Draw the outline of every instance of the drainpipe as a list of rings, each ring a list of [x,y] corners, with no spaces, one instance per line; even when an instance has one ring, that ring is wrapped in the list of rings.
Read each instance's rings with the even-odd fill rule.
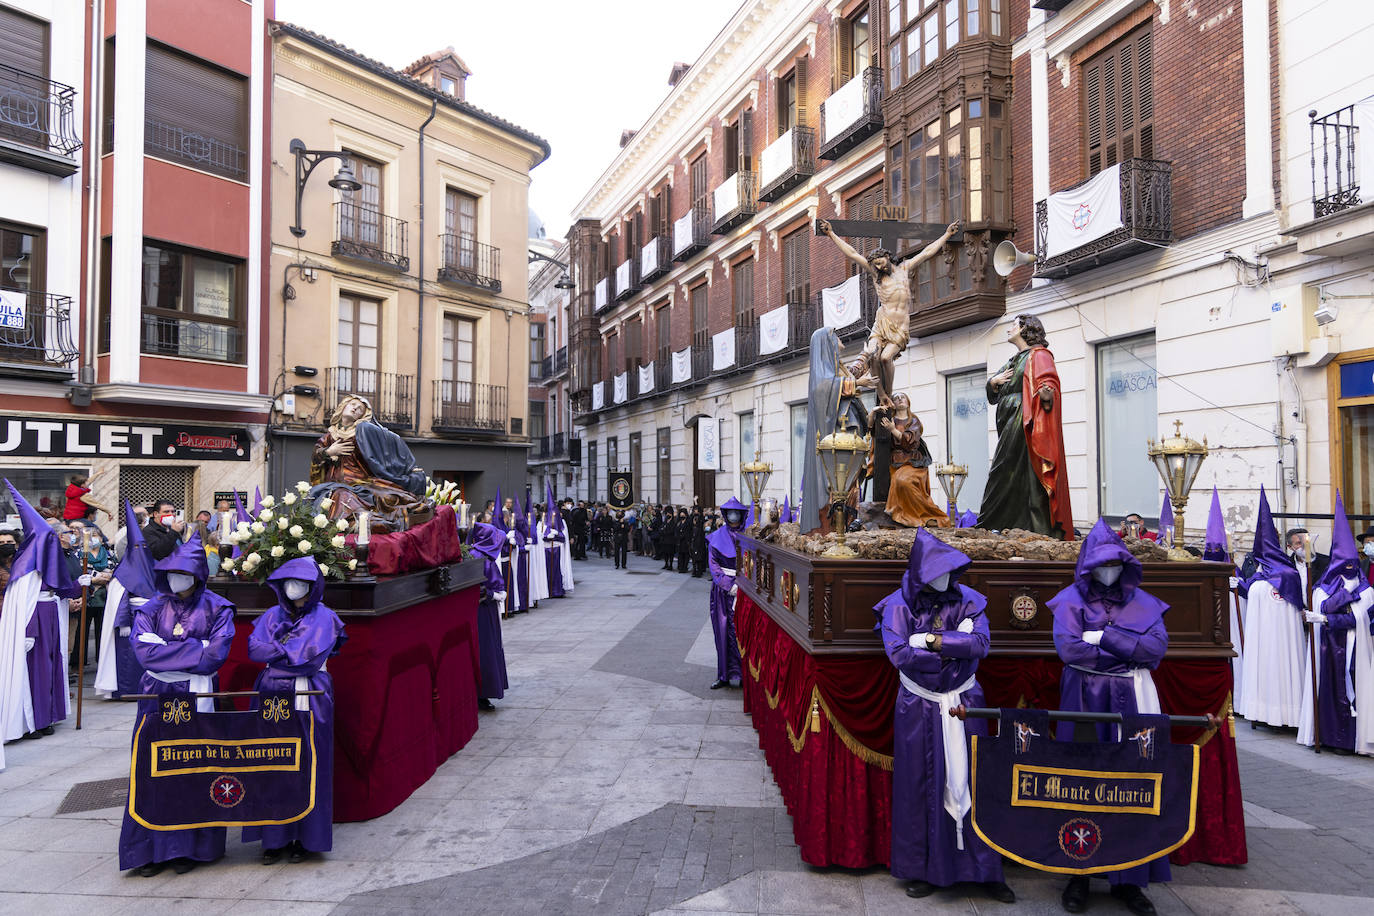
[[[425,360],[424,349],[425,301],[425,252],[427,245],[427,237],[425,233],[425,130],[437,114],[437,99],[431,99],[431,111],[428,117],[420,126],[418,132],[419,175],[419,211],[418,282],[417,359],[415,375],[416,379],[415,422],[417,434],[419,431],[420,408],[423,396],[422,372]]]
[[[85,176],[88,190],[86,205],[86,265],[85,278],[86,292],[81,364],[78,380],[81,384],[94,384],[101,287],[100,289],[101,228],[99,224],[103,141],[102,111],[104,71],[104,0],[94,0],[88,7],[91,23],[88,31],[92,45],[89,57],[91,69],[86,100],[90,113],[87,131],[87,172]]]

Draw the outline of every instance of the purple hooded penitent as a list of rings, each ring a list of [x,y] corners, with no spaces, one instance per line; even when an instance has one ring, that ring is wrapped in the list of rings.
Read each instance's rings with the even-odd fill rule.
[[[510,600],[508,587],[502,576],[498,560],[507,541],[505,535],[493,525],[479,523],[474,525],[473,550],[484,559],[484,579],[482,595],[478,608],[479,687],[478,696],[489,700],[502,698],[509,685],[501,631],[500,612],[496,595],[505,592]]]
[[[262,497],[260,488],[255,486],[254,500],[253,517],[257,517],[262,512]]]
[[[1319,689],[1316,708],[1322,745],[1352,751],[1356,750],[1355,700],[1352,689],[1359,687],[1359,679],[1352,670],[1361,666],[1351,658],[1352,650],[1359,652],[1361,640],[1369,638],[1370,634],[1359,630],[1360,618],[1355,607],[1371,586],[1361,571],[1358,552],[1339,490],[1335,502],[1332,545],[1328,569],[1315,587],[1327,596],[1317,607],[1326,618],[1316,627],[1319,649]],[[1346,589],[1345,579],[1354,580],[1353,589]],[[1302,728],[1298,740],[1304,740]],[[1367,608],[1363,613],[1367,622]]]
[[[886,653],[901,679],[894,710],[891,873],[901,880],[923,880],[942,888],[961,881],[1003,881],[1001,858],[971,828],[966,806],[955,806],[945,793],[968,778],[968,772],[947,771],[947,758],[967,760],[968,735],[986,735],[986,722],[972,719],[947,731],[945,706],[955,702],[970,706],[987,705],[975,677],[979,661],[989,653],[990,634],[983,596],[955,580],[972,563],[969,557],[922,529],[917,530],[901,585],[875,606],[876,626]],[[924,587],[947,572],[951,578],[944,590],[937,593]],[[946,747],[946,740],[961,741],[966,755],[960,758],[957,746]],[[930,634],[939,634],[940,647],[927,647]]]
[[[114,696],[136,693],[143,672],[127,636],[118,636],[121,629],[132,628],[135,604],[151,599],[157,592],[154,562],[131,506],[126,499],[125,508],[126,547],[124,556],[115,570],[113,583],[109,588],[105,614],[112,615],[109,653],[102,639],[101,668],[97,674],[97,688],[108,690]],[[108,681],[107,662],[114,665],[114,683]]]
[[[1255,573],[1243,582],[1241,590],[1244,595],[1258,581],[1268,582],[1283,599],[1300,610],[1306,605],[1299,573],[1282,550],[1265,491],[1261,485],[1258,518],[1252,554],[1259,566]]]
[[[1163,499],[1160,511],[1159,531],[1162,539],[1166,531],[1175,528],[1175,519],[1171,504],[1167,493]]]
[[[503,504],[500,487],[498,484],[494,505],[492,524],[499,530],[503,532],[507,530],[504,523],[503,512]]]
[[[742,670],[735,626],[735,598],[732,593],[736,585],[738,560],[737,538],[739,532],[727,523],[716,529],[707,539],[707,566],[712,582],[709,603],[709,612],[717,658],[717,681],[732,682],[740,679]],[[745,506],[732,496],[720,509],[724,518],[731,514],[744,512]]]
[[[1322,611],[1329,615],[1340,611],[1371,586],[1362,572],[1359,560],[1359,550],[1351,530],[1341,494],[1338,489],[1335,501],[1332,543],[1328,568],[1314,587],[1321,589],[1328,597],[1323,606]],[[1352,591],[1346,590],[1343,579],[1352,578],[1356,580],[1356,588]]]
[[[1218,491],[1214,485],[1204,544],[1204,559],[1211,561],[1225,561],[1229,559],[1227,538]]]
[[[780,523],[790,523],[792,520],[791,510],[789,501],[790,497],[785,495],[780,514]]]
[[[269,576],[267,583],[277,595],[277,604],[255,620],[248,646],[249,658],[265,665],[253,688],[258,691],[288,693],[306,690],[325,691],[320,695],[296,698],[296,709],[308,708],[313,719],[317,770],[315,806],[304,819],[290,824],[243,828],[243,842],[261,841],[264,849],[279,849],[297,840],[309,851],[323,852],[332,849],[333,698],[331,677],[324,667],[346,639],[344,625],[332,610],[322,603],[326,583],[315,560],[301,556],[285,562]],[[309,590],[298,603],[289,599],[284,589],[288,579],[309,582]]]

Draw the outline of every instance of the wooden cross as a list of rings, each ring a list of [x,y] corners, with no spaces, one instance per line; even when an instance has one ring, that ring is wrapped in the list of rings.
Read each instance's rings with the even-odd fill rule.
[[[902,238],[924,241],[937,239],[944,235],[947,224],[907,221],[907,207],[878,204],[875,208],[875,220],[847,220],[833,219],[828,221],[835,234],[847,238],[866,238],[877,239],[882,247],[893,253],[894,257],[898,254]],[[822,235],[818,219],[813,227],[816,235]]]

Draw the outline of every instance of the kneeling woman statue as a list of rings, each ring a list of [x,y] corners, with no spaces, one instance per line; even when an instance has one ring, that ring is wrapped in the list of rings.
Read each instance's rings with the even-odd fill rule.
[[[326,434],[317,440],[312,456],[310,478],[312,499],[330,498],[332,502],[328,514],[331,519],[350,518],[363,511],[370,513],[370,531],[377,533],[400,531],[430,520],[434,514],[434,506],[423,498],[427,477],[424,470],[416,465],[412,452],[401,437],[375,422],[370,404],[363,397],[348,395],[336,407]]]

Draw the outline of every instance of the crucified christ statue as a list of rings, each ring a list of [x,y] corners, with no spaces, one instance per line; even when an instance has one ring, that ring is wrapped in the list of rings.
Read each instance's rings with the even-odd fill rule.
[[[879,406],[890,401],[894,382],[895,360],[906,349],[910,336],[911,276],[917,266],[933,258],[959,229],[959,222],[951,223],[941,237],[916,254],[899,262],[887,248],[879,247],[866,258],[853,247],[835,234],[828,221],[821,220],[817,227],[838,246],[844,255],[867,273],[874,283],[879,303],[870,337],[861,355],[869,374],[875,378]]]

